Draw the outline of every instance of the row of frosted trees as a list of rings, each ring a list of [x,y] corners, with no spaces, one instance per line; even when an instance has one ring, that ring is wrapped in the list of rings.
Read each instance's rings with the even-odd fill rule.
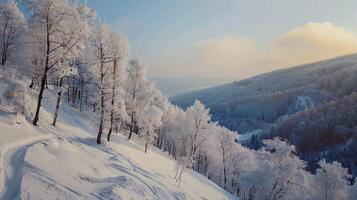
[[[81,112],[94,112],[98,118],[97,144],[101,144],[103,134],[109,142],[113,132],[126,134],[129,140],[134,136],[143,141],[145,154],[152,145],[166,152],[178,162],[174,176],[179,186],[184,177],[184,172],[188,168],[200,173],[242,199],[356,199],[356,184],[352,185],[352,178],[338,162],[328,163],[320,161],[320,168],[313,174],[305,170],[307,164],[298,157],[294,146],[277,138],[264,141],[264,147],[259,150],[253,150],[243,147],[234,141],[239,135],[211,121],[208,109],[198,101],[185,111],[171,104],[165,96],[160,93],[152,82],[147,79],[145,66],[136,59],[127,62],[128,54],[128,45],[125,37],[97,19],[95,11],[81,4],[67,0],[23,0],[24,4],[30,12],[26,19],[13,1],[0,2],[0,46],[1,66],[4,77],[15,77],[29,82],[29,88],[13,88],[6,94],[8,98],[14,101],[18,111],[22,111],[35,126],[42,122],[40,112],[46,90],[55,91],[56,99],[52,122],[55,127],[63,102],[77,108]],[[33,91],[37,96],[34,113],[24,97],[27,89]],[[17,91],[22,91],[23,95],[18,95]]]

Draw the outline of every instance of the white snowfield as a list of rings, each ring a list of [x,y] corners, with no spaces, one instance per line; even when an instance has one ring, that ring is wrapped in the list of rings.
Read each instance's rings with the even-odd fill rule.
[[[214,200],[237,199],[201,175],[190,170],[185,171],[180,188],[174,181],[175,161],[171,159],[165,154],[152,147],[145,155],[143,145],[139,144],[138,139],[130,141],[120,134],[114,134],[110,143],[104,142],[105,137],[103,137],[103,145],[95,144],[96,123],[89,113],[80,113],[65,104],[60,112],[60,121],[57,128],[50,127],[51,114],[47,111],[51,101],[51,95],[47,94],[46,102],[42,110],[40,126],[34,127],[21,117],[17,118],[7,106],[0,106],[0,200],[23,199],[49,200],[54,199],[131,199],[139,200],[144,199],[161,199],[165,200],[176,199],[210,199]]]

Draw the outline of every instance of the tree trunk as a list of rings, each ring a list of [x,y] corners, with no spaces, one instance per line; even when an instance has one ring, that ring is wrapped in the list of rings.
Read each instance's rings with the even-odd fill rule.
[[[107,140],[109,143],[111,135],[112,131],[112,127],[111,126],[107,135]]]
[[[67,102],[70,103],[70,86],[69,88],[70,84],[69,77],[67,77],[67,86],[68,84],[67,91]]]
[[[101,92],[101,113],[100,122],[97,138],[97,144],[101,144],[101,137],[103,132],[104,118],[104,110],[105,112],[104,107],[105,109],[104,104],[104,89],[102,89]]]
[[[129,133],[128,140],[130,140],[132,135],[133,129],[132,125],[130,125],[129,129]]]
[[[178,184],[179,188],[180,187],[182,176],[185,169],[185,166],[181,166],[181,169],[176,180]]]
[[[100,68],[100,79],[101,85],[100,83],[101,97],[101,102],[100,100],[101,106],[101,110],[100,123],[97,138],[97,144],[101,144],[101,137],[103,132],[104,122],[105,107],[104,102],[105,97],[104,88],[104,75],[105,77],[104,70],[104,55],[103,48],[101,48],[101,52],[100,57],[101,61]]]
[[[115,133],[118,134],[119,132],[119,125],[120,127],[119,121],[115,127]]]
[[[115,97],[116,81],[116,74],[117,62],[118,61],[114,60],[113,72],[112,76],[113,75],[112,94],[111,107],[110,124],[109,133],[108,131],[107,139],[108,143],[110,141],[110,137],[112,132],[114,121],[114,111]]]
[[[85,100],[85,105],[88,105],[88,91],[86,87],[85,89],[85,95],[84,98],[85,96],[84,102]]]
[[[145,147],[145,153],[146,155],[148,148],[148,144],[149,146],[148,142],[146,142]]]
[[[97,138],[97,144],[101,144],[101,138],[103,131],[103,122],[104,122],[103,118],[104,114],[101,114],[100,124],[98,133]],[[102,113],[104,112],[103,110]]]
[[[82,112],[82,107],[83,99],[82,101],[83,97],[83,87],[81,87],[79,94],[79,104],[80,112]]]
[[[56,106],[53,120],[52,124],[55,128],[56,124],[57,119],[60,106],[61,96],[62,96],[62,92],[61,90],[58,92]]]
[[[224,161],[223,165],[224,165],[223,169],[224,167],[223,171],[224,175],[224,189],[227,189],[227,170],[225,165],[226,165]]]
[[[223,144],[221,144],[222,151],[222,155],[223,169],[224,186],[224,189],[227,189],[227,176],[226,161],[225,148]]]
[[[43,93],[45,89],[45,87],[47,76],[47,72],[45,72],[41,80],[40,90],[39,93],[38,98],[36,111],[35,116],[33,121],[33,125],[37,126],[38,124],[39,117],[41,104],[43,96]]]
[[[7,58],[6,57],[6,52],[4,51],[2,55],[1,64],[1,65],[5,66]]]
[[[134,123],[134,118],[133,120],[134,114],[134,112],[132,112],[131,115],[131,119],[130,130],[128,138],[128,140],[130,140],[132,135]]]
[[[59,89],[57,97],[56,107],[55,109],[54,116],[52,124],[55,128],[57,119],[60,106],[61,102],[62,92],[62,79],[61,77],[59,85]]]
[[[197,162],[196,163],[198,164],[193,165],[195,172],[196,170],[199,174],[200,172],[201,158],[201,152],[199,152],[198,155]]]
[[[72,79],[72,105],[75,106],[76,96],[77,94],[77,90],[74,85],[74,79]]]
[[[33,125],[37,126],[38,124],[39,117],[41,104],[43,96],[43,92],[44,92],[47,81],[47,74],[49,66],[50,45],[50,39],[49,24],[49,20],[47,17],[46,21],[47,20],[46,39],[46,55],[44,72],[42,76],[40,88],[37,105],[35,116],[33,121]]]
[[[3,48],[1,61],[1,65],[3,65],[4,67],[4,71],[5,69],[5,65],[7,60],[7,54],[8,44],[6,44],[6,37],[5,39],[7,27],[8,23],[6,22],[5,21],[3,32],[3,46],[2,44]]]

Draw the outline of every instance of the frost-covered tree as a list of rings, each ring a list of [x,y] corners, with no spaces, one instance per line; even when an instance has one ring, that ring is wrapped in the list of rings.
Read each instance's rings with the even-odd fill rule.
[[[90,39],[87,41],[85,50],[81,51],[80,55],[76,57],[76,62],[73,63],[75,68],[76,68],[77,74],[75,78],[67,79],[67,84],[71,84],[72,87],[67,87],[67,100],[68,102],[72,101],[72,105],[75,106],[76,102],[78,104],[80,112],[82,112],[85,106],[92,107],[97,101],[96,97],[98,93],[98,88],[96,84],[96,78],[93,73],[96,72],[92,68],[92,64],[95,63],[93,53],[92,42],[91,38],[93,38],[93,34],[91,34]],[[75,98],[76,90],[79,95],[77,95],[78,99]],[[70,80],[74,81],[73,85],[70,82]],[[69,90],[72,89],[72,91]]]
[[[1,56],[0,64],[5,67],[5,65],[9,60],[14,61],[14,58],[18,57],[19,53],[18,52],[18,48],[21,44],[25,29],[25,19],[23,13],[19,9],[14,1],[2,1],[0,4],[0,58]]]
[[[49,72],[59,70],[61,69],[63,61],[71,60],[84,46],[85,41],[89,33],[88,29],[88,25],[85,20],[81,17],[77,6],[71,3],[67,0],[25,0],[25,1],[32,13],[31,14],[29,22],[29,26],[31,35],[30,40],[34,65],[34,71],[36,71],[39,78],[39,92],[35,116],[33,122],[34,126],[38,123],[43,94],[48,80]]]
[[[352,178],[347,169],[342,167],[340,163],[335,161],[331,163],[326,163],[326,160],[322,160],[317,164],[321,167],[316,170],[316,174],[314,176],[315,181],[314,184],[315,185],[314,190],[316,193],[313,199],[318,200],[348,200],[348,191],[350,183],[349,179]]]
[[[99,96],[100,112],[100,117],[98,133],[97,138],[97,143],[100,144],[101,142],[101,137],[103,133],[104,128],[105,114],[107,107],[107,103],[110,98],[110,85],[108,80],[109,78],[109,73],[110,67],[109,69],[110,56],[111,52],[110,51],[110,30],[108,26],[104,24],[99,24],[96,28],[93,43],[93,51],[95,59],[95,63],[92,68],[95,78],[96,84],[100,92]]]
[[[184,156],[183,157],[179,157],[176,161],[177,162],[175,168],[175,180],[179,187],[180,187],[181,181],[182,181],[182,177],[184,173],[187,168],[192,168],[192,166],[193,162],[191,158]]]
[[[163,95],[160,91],[156,90],[157,92],[156,97],[153,104],[160,108],[162,111],[162,124],[158,130],[158,136],[155,145],[159,148],[165,151],[168,151],[169,142],[168,139],[168,133],[170,130],[170,121],[174,119],[174,115],[173,117],[172,114],[175,110],[174,111],[174,106],[171,105],[167,97]]]
[[[154,97],[154,84],[147,80],[146,75],[146,69],[144,65],[138,60],[135,59],[130,61],[127,70],[126,77],[124,85],[125,93],[125,103],[129,119],[128,125],[130,130],[129,134],[128,139],[130,139],[134,130],[137,129],[137,124],[139,115],[148,107],[152,104]]]
[[[57,79],[59,79],[57,97],[56,104],[52,124],[55,128],[57,120],[59,111],[61,104],[62,96],[64,88],[63,80],[64,78],[77,75],[77,69],[69,66],[63,66],[65,67],[61,67],[61,71],[58,71],[56,74]]]
[[[177,110],[179,115],[175,118],[176,124],[176,128],[173,130],[176,131],[175,136],[171,136],[175,141],[175,156],[178,162],[175,178],[178,183],[180,183],[182,175],[184,172],[185,168],[190,168],[195,167],[196,161],[200,151],[208,137],[207,133],[208,133],[207,129],[209,125],[210,119],[209,110],[205,108],[203,104],[198,101],[194,101],[196,102],[184,112],[183,115],[180,115],[181,111]]]
[[[154,142],[157,137],[156,129],[157,129],[161,126],[162,110],[159,108],[155,106],[151,106],[150,108],[145,111],[139,116],[138,121],[138,125],[141,130],[139,130],[143,133],[143,137],[145,141],[145,153],[147,153],[147,150],[150,145]]]
[[[123,102],[124,95],[124,91],[122,86],[124,77],[124,60],[127,55],[127,42],[125,37],[121,34],[116,32],[112,32],[110,38],[110,53],[111,51],[110,60],[111,60],[110,71],[111,76],[109,78],[110,85],[111,89],[110,116],[109,123],[110,121],[108,134],[107,139],[109,142],[112,131],[115,127],[114,126],[118,127],[119,120],[124,121],[126,120],[125,105]]]
[[[229,187],[228,184],[230,177],[234,177],[235,176],[234,163],[235,159],[235,155],[234,146],[237,145],[234,141],[234,135],[238,136],[237,135],[237,133],[231,131],[223,127],[219,127],[218,133],[218,137],[219,151],[221,158],[221,163],[223,174],[223,186],[226,191]]]
[[[304,194],[302,192],[304,188],[305,176],[305,170],[306,164],[296,155],[296,151],[294,146],[277,138],[270,140],[263,140],[265,146],[259,151],[252,151],[254,162],[250,164],[241,165],[240,174],[240,183],[241,187],[240,196],[243,199],[269,199],[273,200],[282,199],[298,199]]]
[[[187,152],[188,157],[192,158],[195,156],[199,149],[207,139],[206,130],[210,122],[211,118],[209,114],[209,110],[205,108],[203,104],[200,102],[196,100],[193,105],[189,107],[186,111],[186,121],[184,125],[185,130],[186,128],[185,133],[188,141]]]
[[[162,125],[160,128],[159,137],[159,138],[165,146],[164,147],[168,152],[171,155],[176,159],[187,154],[185,152],[184,128],[184,124],[186,115],[184,111],[180,108],[176,106],[171,105],[167,107],[167,108],[163,110]]]
[[[109,125],[109,129],[107,139],[109,141],[112,132],[116,129],[118,129],[120,121],[125,123],[127,116],[125,110],[123,82],[125,78],[124,62],[127,55],[127,39],[120,33],[111,31],[108,25],[104,24],[98,24],[93,42],[94,64],[92,68],[92,72],[95,77],[95,81],[100,93],[98,101],[100,106],[100,118],[97,142],[99,145],[105,126],[104,122],[108,117]],[[110,116],[106,116],[108,112]]]

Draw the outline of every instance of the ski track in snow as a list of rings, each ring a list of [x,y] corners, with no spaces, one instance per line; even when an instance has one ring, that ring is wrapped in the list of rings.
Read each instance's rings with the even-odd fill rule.
[[[111,148],[101,149],[104,152],[112,155],[112,160],[117,161],[118,157],[122,159],[129,164],[129,167],[125,167],[113,162],[110,166],[115,169],[124,174],[119,176],[113,177],[100,178],[86,177],[81,177],[81,179],[92,183],[101,184],[105,184],[112,183],[116,185],[122,185],[122,182],[127,182],[131,180],[136,184],[140,183],[147,188],[152,195],[152,198],[156,200],[183,200],[187,199],[185,194],[179,191],[173,191],[159,181],[147,171],[138,167],[138,165],[133,162],[130,158],[123,155]],[[103,198],[107,192],[107,191],[112,189],[110,185],[109,187],[101,189],[96,196]]]
[[[54,136],[46,135],[41,135],[43,136],[29,138],[29,139],[19,141],[11,143],[7,143],[0,146],[1,165],[0,172],[1,181],[0,184],[1,191],[0,196],[0,200],[4,200],[17,199],[19,196],[21,189],[21,185],[23,174],[23,169],[25,161],[26,151],[32,146],[37,143],[47,141],[55,137]]]
[[[32,146],[38,143],[47,141],[56,137],[56,134],[52,133],[51,135],[44,135],[11,143],[7,143],[0,146],[1,160],[2,161],[0,171],[2,180],[1,185],[2,191],[0,195],[0,200],[18,199],[20,195],[24,167],[26,164],[25,159],[27,150]],[[99,178],[81,177],[81,179],[94,183],[112,183],[119,186],[123,180],[131,180],[144,186],[151,192],[153,198],[158,200],[165,199],[171,200],[186,199],[185,194],[178,191],[173,191],[150,175],[150,172],[142,169],[132,162],[131,159],[120,154],[111,148],[105,149],[97,147],[106,153],[111,154],[116,160],[118,156],[124,159],[130,166],[129,168],[123,167],[116,163],[112,162],[111,167],[125,174],[117,177],[110,177],[98,179]],[[109,186],[108,188],[104,188],[95,195],[103,198],[107,190],[112,190]],[[77,141],[75,141],[86,145],[88,144]],[[49,131],[45,129],[42,131]],[[64,139],[69,141],[70,139]]]
[[[129,156],[124,155],[121,151],[117,151],[116,147],[122,143],[121,139],[114,137],[112,143],[101,145],[96,145],[93,131],[88,124],[82,122],[83,117],[79,117],[77,124],[60,124],[59,128],[52,128],[47,121],[43,121],[39,127],[34,127],[25,120],[21,125],[13,124],[15,118],[12,113],[0,107],[0,130],[2,125],[7,128],[4,132],[4,138],[9,138],[0,143],[0,200],[17,200],[22,198],[29,199],[38,194],[35,198],[41,198],[41,192],[35,187],[40,187],[45,198],[58,199],[56,195],[62,199],[124,199],[169,200],[206,199],[195,192],[190,193],[181,188],[177,187],[172,180],[173,178],[167,174],[154,173],[143,167]],[[52,155],[51,148],[58,148],[54,152],[64,155],[68,155],[68,152],[64,151],[67,144],[74,145],[73,149],[80,151],[79,146],[83,145],[86,153],[94,151],[100,155],[100,150],[105,158],[108,155],[109,160],[102,163],[101,169],[107,169],[108,176],[92,177],[92,174],[80,173],[76,174],[72,177],[73,181],[80,180],[88,182],[88,186],[93,188],[91,191],[81,190],[81,187],[75,187],[68,185],[66,181],[59,180],[53,172],[47,169],[47,165],[39,167],[33,157],[36,153],[40,153],[40,156]],[[79,116],[75,112],[70,111],[61,113],[65,116]],[[125,144],[136,151],[141,149],[137,146],[129,142]],[[48,118],[48,113],[44,111],[43,116]],[[10,133],[17,132],[16,138]],[[28,130],[32,134],[27,134],[22,137]],[[223,197],[219,199],[232,199]],[[45,195],[50,193],[50,197]],[[7,126],[9,123],[14,125]]]
[[[103,145],[93,146],[94,137],[75,138],[65,138],[57,133],[55,130],[48,130],[45,126],[38,129],[43,135],[15,142],[5,143],[0,146],[0,200],[8,200],[21,199],[22,191],[26,192],[27,187],[22,188],[22,181],[24,175],[34,178],[38,181],[48,186],[45,190],[50,189],[54,190],[67,199],[121,199],[126,197],[121,193],[117,193],[118,191],[125,192],[131,192],[138,195],[138,198],[158,200],[178,200],[195,199],[194,197],[169,183],[165,184],[153,173],[144,169],[137,163],[130,158],[124,155],[111,146]],[[63,184],[54,179],[36,167],[25,161],[27,152],[34,146],[41,143],[45,144],[51,146],[51,141],[58,139],[74,144],[88,145],[88,147],[97,149],[105,154],[111,155],[108,163],[109,167],[118,171],[119,175],[98,178],[87,176],[78,176],[82,181],[86,181],[98,185],[97,190],[87,194],[82,193]],[[114,146],[119,145],[119,143],[113,142]],[[45,148],[41,150],[47,151]]]
[[[149,175],[150,173],[138,167],[129,159],[127,159],[127,160],[131,166],[131,171],[119,165],[113,164],[112,167],[120,171],[133,177],[144,184],[152,193],[157,199],[164,199],[162,200],[169,199],[178,200],[183,198],[178,198],[176,194],[181,194],[181,196],[185,196],[179,192],[174,192],[172,191],[167,187],[163,184],[158,181],[153,177]]]

